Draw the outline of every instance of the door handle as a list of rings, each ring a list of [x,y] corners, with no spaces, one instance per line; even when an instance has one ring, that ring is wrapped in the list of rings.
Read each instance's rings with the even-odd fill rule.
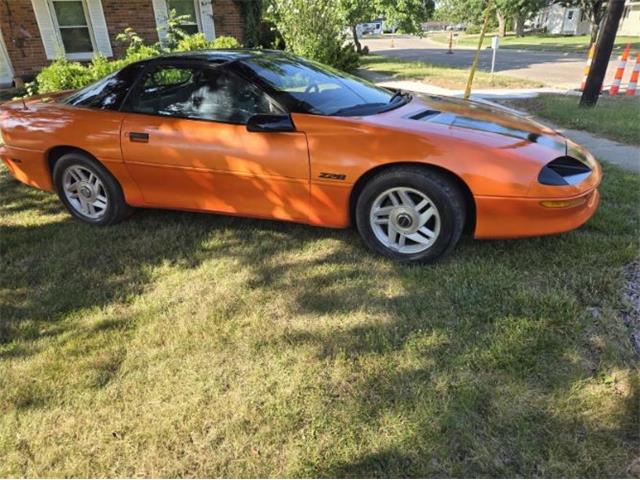
[[[146,143],[148,143],[149,139],[149,134],[147,133],[131,132],[129,134],[129,138],[131,142]]]

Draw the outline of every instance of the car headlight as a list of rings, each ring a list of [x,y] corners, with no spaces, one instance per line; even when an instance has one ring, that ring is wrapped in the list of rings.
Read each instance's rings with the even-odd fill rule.
[[[592,168],[585,162],[569,156],[564,156],[556,159],[546,165],[541,171],[538,177],[538,182],[544,185],[561,186],[574,185],[580,183],[592,173]]]

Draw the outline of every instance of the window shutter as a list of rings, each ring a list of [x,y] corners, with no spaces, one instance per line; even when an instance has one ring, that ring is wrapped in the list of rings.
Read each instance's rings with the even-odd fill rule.
[[[214,40],[216,36],[215,33],[214,18],[213,13],[212,0],[197,0],[199,4],[200,8],[200,12],[202,32],[207,40]]]
[[[97,51],[106,57],[112,57],[113,55],[108,31],[102,7],[100,0],[86,0],[90,21],[93,31]]]
[[[57,35],[47,1],[45,0],[31,0],[36,19],[39,29],[41,38],[47,58],[51,60],[64,56],[64,50]]]
[[[153,0],[153,6],[158,34],[160,42],[163,43],[165,42],[167,33],[167,27],[168,11],[167,7],[166,0]]]
[[[13,72],[10,60],[8,54],[6,50],[2,36],[2,32],[0,29],[0,85],[10,85],[13,80]]]

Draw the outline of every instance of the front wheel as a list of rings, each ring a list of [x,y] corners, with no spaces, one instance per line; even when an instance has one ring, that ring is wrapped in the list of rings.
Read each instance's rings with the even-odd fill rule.
[[[87,223],[103,226],[117,223],[132,213],[132,209],[125,202],[123,193],[119,184],[110,172],[95,160],[79,152],[71,152],[60,157],[55,164],[53,171],[53,179],[59,198],[73,216]]]
[[[439,259],[450,252],[458,242],[464,227],[466,214],[464,198],[457,184],[448,177],[438,172],[416,167],[399,167],[379,173],[367,183],[358,198],[356,206],[356,221],[358,230],[365,243],[373,250],[383,255],[403,263],[427,263]]]

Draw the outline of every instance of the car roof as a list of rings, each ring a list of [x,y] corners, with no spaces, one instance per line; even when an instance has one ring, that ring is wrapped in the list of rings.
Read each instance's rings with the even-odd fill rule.
[[[243,59],[248,59],[257,57],[280,56],[285,56],[284,52],[278,50],[258,49],[213,49],[211,50],[200,50],[187,52],[171,53],[160,55],[137,63],[151,64],[156,62],[177,61],[181,61],[190,60],[198,62],[225,63]]]

